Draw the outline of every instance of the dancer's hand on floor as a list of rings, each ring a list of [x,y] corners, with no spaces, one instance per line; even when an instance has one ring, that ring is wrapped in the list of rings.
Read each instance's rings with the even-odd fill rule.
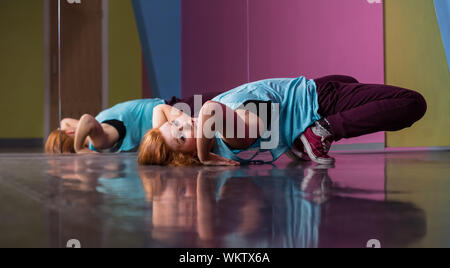
[[[90,150],[91,149],[85,148],[77,152],[77,154],[99,154],[98,152]]]
[[[208,159],[206,161],[202,161],[202,164],[206,166],[240,166],[240,164],[239,162],[228,159],[212,153],[209,153]]]

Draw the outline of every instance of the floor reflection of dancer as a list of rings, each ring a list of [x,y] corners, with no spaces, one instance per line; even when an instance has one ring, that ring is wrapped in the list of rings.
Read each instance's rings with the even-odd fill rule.
[[[408,203],[369,200],[349,197],[349,189],[340,189],[332,185],[331,180],[325,167],[316,168],[306,164],[301,164],[296,167],[292,166],[287,169],[278,169],[224,168],[219,169],[201,168],[164,168],[140,169],[140,176],[146,192],[148,201],[152,203],[150,228],[152,237],[164,246],[173,247],[259,247],[289,248],[320,247],[365,247],[367,241],[374,238],[379,239],[383,246],[404,246],[423,237],[426,232],[426,223],[423,211]],[[337,196],[340,191],[345,191],[346,197]]]
[[[231,234],[237,234],[248,239],[254,237],[259,238],[255,233],[261,230],[262,217],[261,210],[262,205],[261,192],[250,180],[239,180],[239,183],[221,187],[220,193],[216,193],[216,181],[210,178],[224,174],[223,170],[210,170],[204,169],[198,170],[190,169],[177,168],[173,169],[140,170],[140,175],[146,194],[147,201],[152,203],[151,231],[153,237],[167,246],[188,247],[227,247],[224,237]],[[235,191],[244,191],[248,194],[247,198],[234,199]]]

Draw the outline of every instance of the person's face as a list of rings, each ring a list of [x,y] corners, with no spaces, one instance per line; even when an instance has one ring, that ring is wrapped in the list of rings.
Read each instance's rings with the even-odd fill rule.
[[[173,121],[165,123],[160,129],[161,132],[166,143],[170,149],[176,152],[180,152],[188,154],[194,154],[197,150],[195,135],[196,127],[196,119],[187,116],[183,116]]]

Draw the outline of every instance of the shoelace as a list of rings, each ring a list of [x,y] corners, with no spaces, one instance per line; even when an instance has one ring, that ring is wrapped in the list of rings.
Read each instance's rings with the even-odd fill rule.
[[[318,123],[316,123],[316,125],[313,129],[313,133],[318,136],[321,137],[321,142],[322,146],[321,148],[317,148],[320,153],[324,155],[327,155],[331,148],[332,142],[332,137],[331,133]]]

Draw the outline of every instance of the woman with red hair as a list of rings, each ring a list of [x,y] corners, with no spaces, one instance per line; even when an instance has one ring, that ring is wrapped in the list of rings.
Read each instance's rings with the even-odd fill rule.
[[[284,154],[289,152],[299,158],[312,160],[318,164],[331,165],[336,161],[328,155],[332,143],[344,138],[350,138],[382,131],[397,131],[411,126],[423,117],[428,107],[423,96],[414,91],[394,86],[374,84],[362,84],[352,77],[335,75],[316,79],[308,79],[304,77],[271,79],[246,84],[224,93],[209,101],[202,108],[198,119],[190,117],[167,105],[160,105],[155,108],[153,122],[155,127],[145,135],[139,150],[138,162],[143,165],[191,165],[195,164],[214,165],[234,165],[260,163],[271,163]],[[253,160],[261,152],[271,152],[272,161],[266,162]],[[252,158],[242,158],[240,154],[250,150],[257,150]],[[266,142],[267,138],[271,138],[270,142]]]

